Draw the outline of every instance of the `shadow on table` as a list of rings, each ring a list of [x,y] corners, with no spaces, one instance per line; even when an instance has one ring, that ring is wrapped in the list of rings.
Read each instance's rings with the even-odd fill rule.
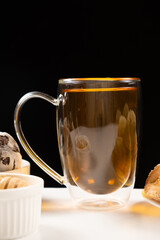
[[[127,208],[123,208],[119,211],[122,213],[126,213],[126,210],[128,214],[134,215],[145,216],[156,217],[160,217],[160,208],[157,207],[145,201],[140,201],[138,202],[137,202]],[[77,208],[74,204],[72,200],[68,199],[43,199],[42,202],[42,212],[52,212],[69,211],[73,211],[77,210]],[[80,208],[79,210],[81,210]]]
[[[53,200],[47,199],[43,199],[42,204],[42,212],[46,212],[61,211],[74,211],[76,208],[71,200],[65,200],[59,199]]]
[[[149,216],[154,217],[160,217],[160,208],[154,206],[149,203],[144,201],[139,201],[141,202],[138,202],[134,204],[129,207],[129,212],[139,215]]]

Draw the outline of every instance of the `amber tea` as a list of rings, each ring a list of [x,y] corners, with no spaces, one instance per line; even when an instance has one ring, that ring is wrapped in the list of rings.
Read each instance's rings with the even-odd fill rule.
[[[137,88],[133,87],[119,87],[115,88],[63,89],[62,94],[64,98],[64,101],[62,109],[63,121],[63,130],[65,154],[64,163],[68,180],[70,184],[79,186],[82,189],[88,192],[96,194],[104,194],[113,192],[123,186],[128,186],[132,183],[132,179],[135,171],[137,151],[136,117],[137,105]]]

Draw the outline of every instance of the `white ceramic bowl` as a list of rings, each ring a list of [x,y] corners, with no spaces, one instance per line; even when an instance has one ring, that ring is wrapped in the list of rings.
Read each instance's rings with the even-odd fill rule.
[[[30,186],[20,188],[0,190],[0,239],[16,239],[27,235],[33,232],[37,229],[39,223],[41,212],[41,197],[42,191],[44,184],[44,182],[42,178],[30,175],[6,173],[0,173],[0,177],[3,176],[13,176],[18,177],[28,182]]]
[[[30,174],[30,163],[27,161],[23,159],[22,160],[21,167],[18,169],[16,169],[8,171],[2,172],[5,173],[13,173],[26,174]]]

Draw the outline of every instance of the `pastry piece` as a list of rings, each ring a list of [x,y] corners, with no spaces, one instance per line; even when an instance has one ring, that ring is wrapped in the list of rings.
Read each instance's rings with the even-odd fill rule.
[[[160,164],[159,164],[152,170],[151,171],[149,174],[144,187],[144,193],[146,196],[147,197],[155,200],[160,201]]]
[[[12,136],[5,132],[0,132],[0,172],[8,171],[20,168],[21,167],[22,157],[20,153],[20,150],[18,145],[15,140],[14,140]]]
[[[28,186],[28,183],[20,178],[16,177],[8,176],[3,176],[5,177],[0,177],[0,189],[8,189],[17,188],[24,187]]]

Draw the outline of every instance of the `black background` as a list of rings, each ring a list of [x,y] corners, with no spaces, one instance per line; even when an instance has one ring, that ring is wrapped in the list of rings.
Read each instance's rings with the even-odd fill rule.
[[[46,1],[29,4],[23,3],[8,2],[0,8],[0,131],[5,131],[9,133],[17,140],[13,123],[13,116],[15,107],[17,102],[21,96],[30,91],[38,90],[49,94],[56,97],[57,86],[59,78],[75,77],[126,77],[141,77],[142,99],[142,111],[141,134],[137,170],[136,187],[143,187],[144,183],[149,171],[160,161],[160,142],[159,135],[160,131],[159,116],[159,111],[160,95],[159,86],[160,78],[159,74],[160,56],[160,22],[158,2],[152,1],[86,1],[69,1],[52,1],[52,5]],[[29,142],[38,154],[50,165],[59,172],[62,173],[59,157],[56,130],[55,108],[50,104],[37,99],[31,100],[24,106],[22,118],[24,132]],[[54,186],[58,187],[61,186],[48,176],[37,166],[30,159],[21,146],[21,152],[24,159],[31,161],[31,173],[43,177],[45,181],[45,186]]]

